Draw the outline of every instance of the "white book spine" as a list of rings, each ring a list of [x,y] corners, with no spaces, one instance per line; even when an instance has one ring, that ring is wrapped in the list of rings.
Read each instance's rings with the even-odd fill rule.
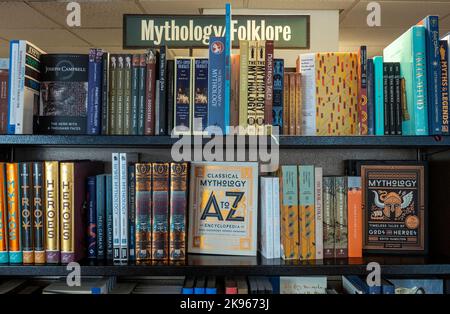
[[[267,258],[267,249],[266,247],[267,241],[265,229],[264,230],[266,223],[266,217],[267,205],[266,201],[267,187],[267,182],[265,178],[261,178],[261,191],[260,198],[261,196],[260,203],[261,206],[260,211],[260,217],[259,222],[260,220],[259,231],[260,236],[259,239],[259,248],[260,252],[263,256]]]
[[[268,258],[274,258],[273,249],[273,241],[274,243],[273,233],[273,182],[271,178],[267,178],[267,186],[266,203],[267,209],[265,215],[266,213],[266,224],[264,230],[267,235],[266,236],[266,245],[268,256]]]
[[[273,239],[274,237],[273,244],[274,258],[281,258],[281,251],[280,246],[281,248],[280,229],[280,199],[279,178],[277,177],[272,178],[273,188],[273,194],[272,192],[273,198]]]
[[[23,130],[24,118],[24,95],[25,75],[26,43],[23,39],[19,41],[18,60],[18,76],[17,97],[15,111],[14,115],[15,117],[15,134],[24,134]]]
[[[316,79],[315,72],[316,74],[315,61],[315,54],[311,53],[312,54],[304,54],[300,55],[300,69],[302,82],[301,86],[302,90],[302,127],[301,134],[307,136],[311,136],[316,135]]]
[[[260,233],[260,250],[262,255],[266,258],[273,258],[272,250],[273,244],[271,240],[271,230],[272,226],[271,217],[271,211],[272,203],[271,199],[272,189],[272,182],[271,178],[263,177],[261,180],[261,202]]]
[[[315,170],[315,227],[316,259],[323,259],[323,185],[322,187],[323,169],[320,167],[316,167]]]
[[[10,59],[11,57],[9,73],[10,77],[9,88],[9,119],[8,124],[10,129],[15,129],[15,112],[18,90],[17,92],[18,82],[18,53],[19,49],[18,46],[18,42],[11,42],[11,53]]]
[[[120,174],[119,186],[120,192],[120,246],[120,259],[123,263],[128,261],[128,205],[128,168],[127,153],[120,153],[120,164],[119,168]]]
[[[120,261],[120,245],[121,241],[120,236],[120,190],[119,186],[120,176],[120,168],[119,153],[112,153],[112,192],[113,200],[112,198],[113,212],[113,261]]]

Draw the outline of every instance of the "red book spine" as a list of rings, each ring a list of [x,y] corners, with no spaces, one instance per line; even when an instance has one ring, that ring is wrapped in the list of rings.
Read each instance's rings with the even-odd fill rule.
[[[272,110],[273,102],[273,78],[274,46],[274,42],[271,40],[266,41],[265,54],[266,54],[265,59],[266,60],[265,67],[265,86],[266,84],[265,91],[265,106],[264,111],[266,116],[264,117],[266,126],[271,126],[273,118]]]
[[[8,102],[8,70],[0,70],[0,134],[6,134],[7,132],[7,124]]]
[[[155,135],[155,112],[156,90],[156,55],[154,51],[150,49],[146,56],[146,65],[147,71],[146,76],[145,109],[145,114],[144,135]]]

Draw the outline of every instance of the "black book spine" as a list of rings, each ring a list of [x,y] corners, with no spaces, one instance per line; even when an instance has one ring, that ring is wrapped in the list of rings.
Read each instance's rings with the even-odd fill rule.
[[[109,53],[104,53],[102,57],[102,92],[101,115],[101,135],[105,135],[109,134],[109,121],[108,117],[109,113]]]
[[[394,97],[395,109],[395,131],[396,135],[402,135],[402,116],[401,97],[400,76],[400,63],[396,62],[394,64],[394,91],[395,99]]]
[[[172,132],[173,128],[173,118],[174,112],[173,114],[174,104],[174,60],[167,60],[167,78],[166,82],[167,86],[167,127],[169,135]]]
[[[389,100],[389,78],[388,80],[389,74],[388,69],[389,65],[387,62],[383,63],[383,94],[384,100],[383,98],[384,106],[384,132],[385,136],[390,134],[390,130],[389,125],[390,127]]]
[[[41,162],[33,162],[33,202],[34,234],[35,263],[40,264],[45,264],[44,230],[43,197],[43,166]]]
[[[389,97],[389,133],[390,135],[394,135],[396,134],[395,125],[396,127],[395,118],[395,107],[394,78],[394,63],[390,62],[388,68],[388,75]]]
[[[21,217],[21,238],[23,254],[23,263],[27,264],[34,263],[33,230],[33,209],[32,202],[33,198],[32,193],[32,172],[31,163],[27,162],[19,163],[19,173],[20,181],[19,190],[20,194],[19,202]]]
[[[167,135],[167,112],[166,108],[167,96],[167,84],[166,80],[167,76],[166,74],[167,70],[167,47],[165,46],[160,47],[159,62],[159,118],[158,116],[159,122],[159,135]]]
[[[146,59],[144,54],[141,54],[139,58],[139,69],[138,76],[139,74],[138,83],[139,83],[138,90],[138,118],[137,116],[138,121],[137,125],[138,131],[137,130],[138,135],[144,135],[145,123],[145,115],[146,97],[145,92],[146,86]]]

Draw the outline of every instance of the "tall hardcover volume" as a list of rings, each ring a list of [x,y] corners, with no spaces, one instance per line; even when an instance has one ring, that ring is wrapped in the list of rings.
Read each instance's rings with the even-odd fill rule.
[[[314,166],[299,166],[298,172],[299,174],[299,205],[300,237],[300,258],[305,260],[316,259],[315,236],[315,191]]]
[[[347,196],[347,182],[346,177],[336,177],[334,183],[335,197],[334,201],[335,233],[334,245],[336,258],[344,258],[348,257],[348,237]]]
[[[114,118],[114,124],[115,128],[113,130],[113,134],[118,135],[123,135],[124,128],[123,124],[124,112],[124,88],[125,78],[124,80],[125,55],[118,54],[116,58],[116,72],[115,89],[115,93],[116,97],[114,113],[115,113]]]
[[[441,93],[442,103],[441,110],[442,118],[441,127],[441,131],[443,135],[449,135],[449,116],[448,111],[449,107],[449,77],[448,66],[449,60],[448,43],[446,40],[442,40],[438,43],[440,43],[440,53],[441,75]]]
[[[109,62],[109,92],[110,90],[108,101],[109,99],[108,110],[109,108],[108,115],[108,134],[112,135],[116,133],[116,126],[117,92],[118,57],[119,56],[115,54],[111,54]]]
[[[257,93],[256,102],[256,134],[263,135],[265,134],[265,87],[265,75],[266,77],[265,68],[266,59],[265,61],[266,54],[265,52],[266,46],[265,41],[258,41],[257,44],[256,72],[256,95]]]
[[[40,95],[40,107],[37,113],[35,129],[36,133],[51,134],[87,134],[87,114],[88,92],[88,70],[89,56],[82,54],[47,54],[41,56],[42,75],[42,79]]]
[[[190,191],[190,197],[188,251],[194,253],[239,255],[256,256],[257,250],[257,231],[258,167],[257,163],[241,162],[237,163],[227,162],[196,162],[191,164]]]
[[[59,219],[60,215],[59,190],[59,161],[45,161],[44,164],[45,199],[44,197],[45,227],[45,242],[46,262],[51,264],[60,262],[60,223]]]
[[[21,227],[22,223],[21,218],[21,214],[19,204],[19,166],[17,163],[7,163],[6,166],[7,192],[8,216],[7,222],[8,228],[8,241],[9,263],[22,263],[23,259],[21,235]]]
[[[167,80],[166,82],[167,74],[167,46],[161,46],[159,52],[159,91],[158,89],[159,97],[159,108],[158,113],[159,113],[157,118],[159,122],[159,128],[160,129],[156,130],[157,135],[168,135],[167,128]]]
[[[375,101],[374,99],[375,105],[374,113],[375,127],[375,135],[379,136],[384,135],[384,98],[383,93],[384,89],[383,82],[383,56],[376,56],[373,58],[374,68],[374,87]]]
[[[87,206],[87,257],[90,259],[97,259],[97,224],[96,201],[96,176],[91,176],[87,178],[86,200]]]
[[[100,49],[90,49],[89,56],[88,77],[88,88],[87,123],[87,133],[91,135],[96,135],[100,134],[101,128],[101,114],[102,86],[102,61],[103,51]]]
[[[145,131],[145,125],[146,103],[146,88],[147,84],[146,79],[147,76],[146,55],[144,54],[139,55],[138,84],[139,82],[138,89],[138,100],[137,133],[139,135],[144,135]]]
[[[226,2],[225,7],[225,45],[224,49],[225,65],[225,73],[224,98],[224,115],[222,119],[224,119],[224,124],[225,128],[222,128],[224,134],[229,134],[230,118],[230,109],[231,85],[231,62],[232,40],[232,21],[231,4]]]
[[[157,55],[155,50],[149,49],[146,54],[146,78],[145,101],[145,109],[144,132],[145,135],[155,135],[155,115],[156,89],[156,70]]]
[[[407,111],[409,114],[409,120],[403,120],[402,125],[402,131],[404,135],[428,135],[428,120],[427,71],[425,39],[425,28],[422,26],[413,26],[406,32],[384,49],[383,53],[385,62],[400,62],[401,77],[405,78],[406,84]],[[407,116],[404,112],[403,117]]]
[[[2,66],[1,58],[0,60],[0,134],[7,134],[7,130],[8,124],[7,120],[8,118],[8,95],[9,65],[9,60],[6,65]]]
[[[281,184],[280,193],[282,198],[281,215],[281,257],[284,259],[298,259],[300,255],[299,222],[298,195],[298,171],[297,166],[282,166],[281,171]]]
[[[358,53],[359,65],[358,63],[359,86],[358,90],[359,94],[359,103],[358,107],[359,123],[359,131],[360,135],[368,135],[368,127],[367,96],[367,46],[361,46]]]
[[[335,258],[335,246],[334,242],[335,234],[335,225],[334,204],[335,192],[334,185],[335,177],[325,177],[324,175],[323,180],[323,252],[324,258]]]
[[[173,129],[174,125],[174,99],[175,89],[174,83],[175,85],[174,70],[174,60],[167,60],[167,124],[168,134],[172,134]]]
[[[105,245],[106,241],[105,227],[106,219],[106,175],[97,175],[96,178],[96,212],[97,234],[97,239],[96,243],[97,251],[97,259],[101,260],[105,259],[106,255]]]
[[[112,222],[113,229],[113,260],[116,262],[120,262],[121,233],[120,232],[121,228],[120,209],[120,153],[112,153],[112,211],[113,223]]]
[[[136,260],[135,250],[136,251],[136,240],[135,236],[136,228],[136,185],[135,170],[135,166],[136,165],[132,164],[128,166],[128,188],[129,186],[128,193],[128,225],[129,259],[131,262]]]
[[[152,163],[153,168],[152,171],[153,172],[152,183],[152,227],[152,260],[167,260],[169,257],[169,178],[170,168],[169,163]]]
[[[269,40],[265,42],[266,47],[265,48],[265,94],[264,99],[265,97],[264,114],[264,119],[266,126],[266,134],[271,134],[272,132],[273,114],[272,109],[273,105],[274,73],[274,45],[273,41]]]
[[[175,77],[174,100],[174,134],[190,134],[192,130],[191,122],[192,110],[192,66],[192,58],[175,58]]]
[[[321,260],[324,256],[323,255],[323,169],[320,167],[314,167],[314,196],[315,200],[314,204],[315,214],[315,248],[316,248],[315,252],[316,254],[315,259]]]
[[[272,121],[273,127],[279,127],[279,134],[282,134],[283,124],[283,93],[284,63],[284,59],[274,59],[273,80],[273,103],[272,108],[273,114]]]
[[[193,87],[193,107],[192,124],[193,134],[202,134],[205,129],[208,125],[208,63],[208,59],[202,58],[195,58],[193,62],[194,62]]]
[[[170,260],[184,260],[186,256],[186,239],[187,213],[188,203],[187,196],[188,174],[188,163],[176,163],[172,162],[170,165],[170,214],[169,245],[169,256]]]
[[[151,222],[152,216],[152,163],[135,163],[136,196],[135,204],[136,208],[136,227],[135,231],[136,251],[135,253],[137,261],[147,261],[151,259],[151,234],[152,226]]]
[[[121,134],[129,135],[132,134],[132,102],[131,97],[132,89],[131,91],[132,85],[132,55],[126,54],[128,55],[124,55],[123,78],[123,112],[122,119],[123,131]]]
[[[248,49],[247,56],[248,54],[247,71],[247,111],[247,134],[252,135],[257,135],[257,96],[258,98],[257,89],[257,60],[258,52],[257,41],[249,41],[248,45]]]
[[[6,174],[5,163],[0,162],[0,264],[8,263],[9,259],[8,258],[8,238],[7,231],[8,233],[7,220],[7,207],[6,196],[7,192],[6,183]]]
[[[43,206],[44,194],[44,179],[43,164],[40,162],[32,162],[32,175],[33,199],[32,203],[33,209],[33,227],[34,249],[34,260],[36,264],[43,264],[46,262],[45,245],[45,231],[44,220],[45,222]]]
[[[395,83],[394,62],[389,62],[388,64],[387,62],[388,68],[388,97],[389,127],[389,133],[390,135],[394,135],[396,134],[395,109],[396,106],[395,101]]]
[[[395,128],[395,134],[398,135],[402,135],[402,117],[401,96],[400,69],[400,65],[398,62],[394,62],[396,63],[393,63],[394,76],[394,102],[395,106],[394,106]]]
[[[230,112],[230,124],[233,128],[237,128],[239,125],[239,108],[240,86],[240,54],[233,54],[231,57],[231,89]],[[239,129],[234,129],[232,134],[238,134]],[[230,132],[231,134],[231,129]]]
[[[347,211],[348,219],[347,217],[348,225],[348,257],[352,258],[355,257],[362,257],[362,210],[361,206],[362,202],[361,185],[361,177],[347,177]]]
[[[226,88],[225,84],[226,78],[226,64],[225,41],[225,37],[211,37],[209,45],[208,91],[208,125],[221,129],[222,134],[226,134],[229,123],[229,107],[227,110],[226,93]]]
[[[384,135],[389,135],[390,133],[390,99],[389,78],[389,62],[384,62],[383,65],[383,95],[384,117]]]
[[[19,208],[21,215],[21,236],[23,256],[23,263],[28,264],[34,264],[34,250],[33,227],[33,202],[32,204],[33,196],[32,173],[32,164],[29,162],[24,162],[19,164],[19,180],[20,184],[19,193]]]

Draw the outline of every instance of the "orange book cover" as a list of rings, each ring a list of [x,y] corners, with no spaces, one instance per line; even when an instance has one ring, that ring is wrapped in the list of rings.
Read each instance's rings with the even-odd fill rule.
[[[299,73],[295,73],[295,135],[301,135],[302,115],[302,107],[301,78],[301,74]]]
[[[348,257],[362,257],[362,200],[361,181],[361,177],[348,177],[348,190],[347,194],[348,202],[347,200],[348,212]]]
[[[288,136],[289,132],[289,118],[288,120],[289,114],[289,77],[288,73],[284,72],[283,89],[284,96],[283,99],[283,112],[282,116],[283,122],[283,134]]]
[[[19,209],[19,188],[18,163],[7,163],[6,169],[7,187],[8,220],[8,235],[9,257],[9,263],[22,263],[23,259],[22,251],[21,246],[21,235],[20,231],[21,225]]]
[[[289,135],[295,135],[296,124],[296,99],[295,94],[296,84],[295,73],[289,73],[289,118],[288,116],[289,122]]]
[[[0,163],[0,221],[0,263],[8,263],[8,258],[7,227],[6,220],[7,212],[7,208],[5,194],[5,163]]]

